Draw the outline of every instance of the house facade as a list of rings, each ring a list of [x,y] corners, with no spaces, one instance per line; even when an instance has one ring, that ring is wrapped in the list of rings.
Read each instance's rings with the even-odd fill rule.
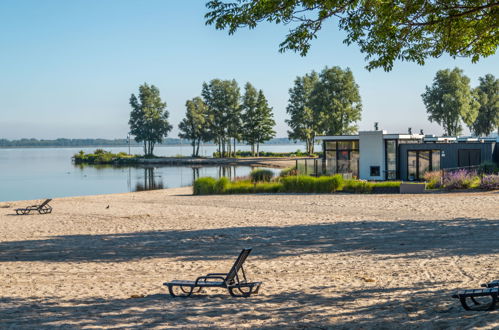
[[[440,169],[473,166],[489,161],[499,162],[499,144],[496,138],[477,138],[437,137],[432,135],[410,134],[390,134],[383,130],[362,131],[357,135],[327,136],[320,136],[315,139],[322,141],[323,159],[323,168],[326,173],[348,173],[361,179],[370,180],[393,180],[416,181],[422,180],[424,173]]]

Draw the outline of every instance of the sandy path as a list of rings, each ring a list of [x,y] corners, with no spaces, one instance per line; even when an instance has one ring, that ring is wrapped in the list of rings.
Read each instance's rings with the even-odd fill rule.
[[[187,188],[160,191],[57,199],[52,204],[56,210],[50,215],[13,216],[13,209],[32,202],[0,203],[0,328],[87,327],[237,327],[406,328],[499,328],[499,312],[465,312],[450,295],[458,288],[477,287],[480,283],[499,277],[498,263],[499,241],[499,192],[476,193],[401,195],[277,195],[191,196]],[[161,283],[174,278],[191,278],[204,273],[227,271],[241,247],[252,246],[255,250],[246,263],[251,278],[265,282],[260,294],[250,298],[232,298],[223,290],[207,292],[189,299],[169,298]]]

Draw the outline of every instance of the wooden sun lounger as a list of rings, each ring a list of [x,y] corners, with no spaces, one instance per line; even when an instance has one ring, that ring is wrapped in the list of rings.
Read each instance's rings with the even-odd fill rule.
[[[492,286],[486,288],[480,289],[475,289],[463,290],[459,291],[451,297],[460,299],[461,304],[465,310],[493,310],[498,300],[499,288],[494,282],[499,282],[499,281],[495,281],[485,284],[485,286],[492,285]],[[490,301],[485,304],[479,302],[474,298],[483,297],[487,297],[490,296]],[[472,306],[468,302],[468,298],[473,304]]]
[[[231,296],[236,297],[248,297],[253,294],[257,294],[261,285],[261,282],[248,282],[243,268],[243,264],[250,253],[252,249],[248,248],[249,249],[243,249],[228,273],[210,273],[204,276],[198,277],[195,281],[175,280],[162,284],[168,287],[169,292],[172,297],[180,296],[185,297],[191,296],[192,294],[200,291],[204,288],[210,287],[219,288],[226,288]],[[240,271],[242,275],[242,279],[239,275]],[[175,289],[180,289],[176,293]]]
[[[30,213],[32,211],[37,211],[41,214],[47,214],[52,212],[52,208],[48,203],[53,199],[46,199],[42,204],[29,206],[25,208],[19,208],[15,210],[17,215],[26,215]]]

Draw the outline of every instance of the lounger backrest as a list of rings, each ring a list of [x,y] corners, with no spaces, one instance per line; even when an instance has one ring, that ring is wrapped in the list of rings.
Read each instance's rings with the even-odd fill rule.
[[[52,199],[46,199],[40,206],[39,204],[39,208],[42,208],[49,203]]]
[[[243,249],[233,265],[226,278],[225,279],[225,283],[229,283],[233,282],[238,272],[241,268],[246,259],[250,253],[252,249],[248,248],[249,249]]]

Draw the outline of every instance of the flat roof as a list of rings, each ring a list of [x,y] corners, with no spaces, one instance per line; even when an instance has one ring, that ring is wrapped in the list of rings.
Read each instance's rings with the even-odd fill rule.
[[[318,140],[357,140],[359,139],[359,135],[341,135],[339,136],[316,136],[315,139]]]

